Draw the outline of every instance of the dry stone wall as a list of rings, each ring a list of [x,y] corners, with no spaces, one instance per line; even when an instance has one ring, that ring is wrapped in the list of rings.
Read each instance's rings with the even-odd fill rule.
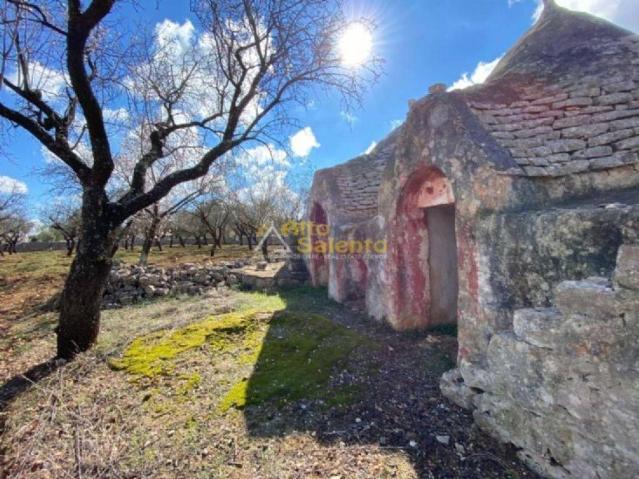
[[[620,75],[603,79],[596,77],[565,81],[551,87],[536,85],[525,88],[522,99],[508,104],[498,104],[471,102],[470,106],[483,124],[501,146],[507,149],[521,169],[513,169],[508,173],[534,177],[554,177],[639,163],[639,67],[631,76]],[[639,49],[639,37],[631,37],[636,41]]]
[[[582,281],[565,281],[555,289],[555,307],[516,310],[512,329],[495,334],[489,342],[485,367],[464,367],[446,374],[441,381],[444,394],[462,406],[474,408],[474,418],[479,425],[503,441],[510,442],[521,448],[520,456],[543,475],[556,478],[630,478],[639,475],[639,324],[639,243],[622,245],[619,249],[617,267],[612,280],[600,277],[592,277]]]
[[[163,268],[151,266],[123,265],[116,266],[110,274],[103,302],[107,306],[111,307],[125,305],[147,299],[181,294],[198,295],[211,288],[221,288],[234,285],[239,282],[239,276],[233,271],[246,265],[245,261],[239,261],[220,265],[199,265],[187,263],[171,268]]]

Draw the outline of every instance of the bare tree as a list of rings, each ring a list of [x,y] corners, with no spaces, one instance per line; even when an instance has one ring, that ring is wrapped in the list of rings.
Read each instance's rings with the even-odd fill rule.
[[[67,256],[71,256],[76,246],[81,226],[80,212],[78,208],[70,205],[69,203],[65,204],[59,202],[54,204],[44,216],[44,221],[50,225],[50,228],[60,233],[66,244],[66,252]]]
[[[218,198],[212,198],[208,197],[203,201],[198,202],[194,208],[193,214],[210,235],[212,239],[211,243],[210,256],[214,257],[217,248],[221,248],[225,232],[231,218],[231,210],[229,204]]]
[[[0,224],[12,218],[21,212],[24,206],[24,192],[14,185],[14,186],[6,191],[0,191]]]
[[[0,238],[3,240],[4,244],[3,248],[11,255],[17,253],[17,244],[24,239],[24,238],[31,229],[32,225],[22,214],[15,214],[2,222],[0,225]]]
[[[99,332],[100,301],[111,266],[120,227],[129,217],[161,200],[176,186],[205,176],[213,164],[247,142],[265,141],[292,123],[290,104],[305,104],[309,94],[319,87],[334,88],[347,100],[357,100],[364,79],[360,73],[344,67],[335,48],[335,40],[345,24],[338,4],[331,0],[206,0],[196,1],[202,41],[193,41],[179,50],[175,44],[168,47],[157,40],[138,41],[142,34],[126,35],[108,27],[108,20],[122,0],[41,0],[36,3],[24,0],[5,0],[2,5],[3,32],[1,78],[5,93],[13,96],[12,101],[0,101],[0,118],[27,131],[72,171],[82,188],[80,244],[65,283],[61,299],[57,346],[59,357],[69,358],[93,345]],[[125,87],[145,131],[144,152],[137,159],[125,190],[113,184],[117,142],[106,113],[120,107]],[[172,139],[186,132],[199,138],[200,153],[192,163],[172,172],[149,185],[149,171],[170,153]],[[43,69],[56,72],[64,87],[57,89],[55,99],[36,78]],[[137,45],[150,46],[137,56],[129,52]],[[82,144],[90,153],[90,160],[79,152]]]

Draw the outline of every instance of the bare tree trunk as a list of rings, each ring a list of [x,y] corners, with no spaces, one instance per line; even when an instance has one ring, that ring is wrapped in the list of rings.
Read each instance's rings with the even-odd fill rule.
[[[201,248],[202,246],[201,240],[199,236],[200,235],[195,235],[195,240],[198,248]]]
[[[85,193],[81,239],[78,243],[76,255],[72,263],[61,297],[59,324],[57,330],[57,353],[60,358],[71,359],[78,353],[89,349],[95,342],[99,331],[100,309],[103,294],[112,264],[115,236],[115,228],[105,216],[96,213],[102,205],[101,198],[86,198],[91,193]]]
[[[170,235],[169,240],[169,248],[173,248],[174,242],[174,236],[172,235]]]
[[[162,246],[162,238],[160,237],[156,237],[155,240],[156,247],[157,247],[159,251],[163,251]]]
[[[270,261],[268,255],[268,238],[265,238],[262,244],[261,249],[262,254],[265,261],[269,262]]]
[[[74,248],[75,248],[75,239],[73,238],[68,238],[66,241],[67,253],[67,257],[68,257],[72,256]]]
[[[250,233],[247,235],[248,245],[248,249],[252,251],[253,249],[252,235]]]
[[[135,242],[136,238],[136,236],[134,233],[132,236],[131,234],[130,245],[130,251],[134,251]]]
[[[181,247],[185,248],[186,246],[185,242],[182,236],[180,235],[177,236],[177,237]]]
[[[153,220],[148,228],[145,232],[144,240],[138,264],[144,266],[148,265],[148,259],[153,243],[156,233],[159,222],[155,220]]]

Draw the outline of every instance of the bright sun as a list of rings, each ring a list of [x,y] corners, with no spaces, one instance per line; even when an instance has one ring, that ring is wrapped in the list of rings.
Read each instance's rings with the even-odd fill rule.
[[[373,44],[371,32],[363,23],[355,22],[349,25],[340,37],[338,44],[339,51],[343,64],[348,67],[359,67],[367,61],[371,54]]]

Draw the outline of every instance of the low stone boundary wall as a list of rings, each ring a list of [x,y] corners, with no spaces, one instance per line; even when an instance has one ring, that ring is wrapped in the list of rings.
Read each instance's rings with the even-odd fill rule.
[[[181,294],[187,294],[194,295],[203,293],[206,289],[232,286],[239,282],[238,274],[234,271],[247,265],[249,260],[240,260],[235,262],[213,265],[185,263],[172,268],[163,268],[152,266],[124,265],[116,265],[110,274],[104,298],[105,305],[111,307],[130,304],[145,299]]]

